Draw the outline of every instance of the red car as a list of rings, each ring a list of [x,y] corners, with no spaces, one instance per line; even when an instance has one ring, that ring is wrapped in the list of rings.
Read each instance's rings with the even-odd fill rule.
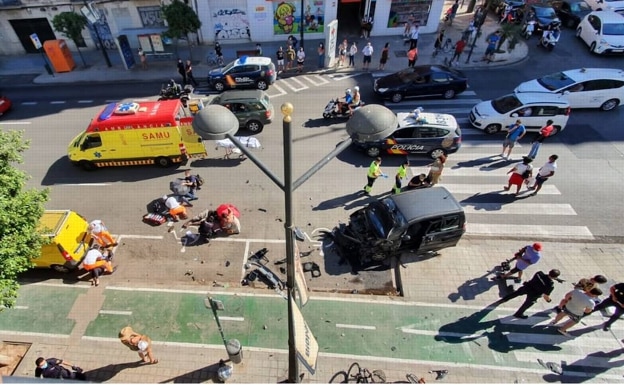
[[[1,95],[0,96],[0,116],[4,115],[7,112],[11,109],[12,105],[11,101],[6,97]]]

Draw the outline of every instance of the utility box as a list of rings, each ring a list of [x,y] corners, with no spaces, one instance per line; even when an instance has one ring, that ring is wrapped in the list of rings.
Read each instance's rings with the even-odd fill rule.
[[[64,39],[59,39],[57,40],[48,40],[43,43],[43,47],[48,58],[54,69],[57,73],[68,72],[72,71],[76,66],[71,52]]]

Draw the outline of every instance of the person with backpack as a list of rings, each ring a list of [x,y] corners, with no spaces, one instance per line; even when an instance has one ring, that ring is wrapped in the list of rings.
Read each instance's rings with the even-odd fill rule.
[[[35,373],[35,377],[39,378],[68,379],[72,379],[85,381],[86,377],[82,369],[62,359],[52,358],[45,359],[44,357],[38,357],[35,362],[36,366]]]

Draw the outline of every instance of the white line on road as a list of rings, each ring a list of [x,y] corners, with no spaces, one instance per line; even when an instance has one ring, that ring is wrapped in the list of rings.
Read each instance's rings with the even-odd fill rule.
[[[64,104],[67,102],[65,101],[51,101],[50,104]]]
[[[376,330],[376,328],[375,326],[363,325],[343,324],[336,324],[336,328],[356,329],[369,330]]]
[[[223,316],[219,316],[219,320],[230,321],[234,321],[243,322],[245,321],[244,317]]]
[[[465,194],[478,196],[484,194],[498,192],[502,195],[510,193],[503,190],[506,181],[504,181],[499,184],[449,184],[443,183],[439,185],[446,187],[452,194]],[[561,195],[561,193],[554,185],[545,184],[540,191],[539,194],[544,195]],[[525,189],[521,194],[522,196],[526,191]]]
[[[278,86],[280,85],[274,84],[269,88],[269,96],[272,97],[278,97],[284,95],[285,95],[288,93],[282,88]],[[273,90],[276,90],[280,92],[276,94],[275,94],[271,91]]]
[[[466,225],[467,229],[466,233],[472,235],[480,235],[495,236],[503,238],[506,237],[531,236],[536,238],[563,239],[576,239],[593,240],[594,238],[592,234],[586,226],[572,226],[540,225],[536,224],[528,225],[483,224],[470,222]]]
[[[42,337],[59,338],[67,338],[71,337],[68,335],[54,334],[48,333],[26,332],[7,330],[0,330],[0,334],[7,334],[11,336],[17,336],[15,335],[24,336]]]
[[[86,285],[86,284],[82,285],[78,284],[74,285],[74,284],[71,285],[58,283],[38,282],[34,282],[36,283],[32,283],[32,285],[41,286],[53,287],[72,288],[77,288],[86,289],[90,287],[90,285]]]
[[[78,103],[81,104],[89,104],[95,102],[92,100],[78,100]]]
[[[452,161],[456,162],[461,161],[486,161],[488,160],[492,162],[504,162],[507,164],[500,167],[508,167],[507,170],[511,169],[511,167],[518,163],[522,162],[521,156],[515,155],[515,158],[512,160],[505,160],[500,157],[500,151],[493,151],[489,153],[483,153],[461,152],[460,152],[449,155],[448,161]],[[520,148],[522,145],[517,145],[513,148]],[[499,145],[499,150],[501,147]]]
[[[619,357],[619,355],[609,356],[610,349],[606,349],[601,346],[601,349],[604,354],[600,355],[592,353],[584,357],[578,355],[554,354],[542,352],[513,351],[516,360],[523,362],[537,362],[537,359],[541,359],[544,362],[554,362],[559,364],[563,363],[563,367],[571,365],[587,367],[608,368],[615,368],[617,365],[613,362],[608,362],[612,359]],[[564,369],[564,374],[568,375],[568,370]]]
[[[130,316],[132,315],[132,311],[126,311],[108,310],[100,310],[99,313],[101,314],[120,315],[125,315]]]
[[[493,214],[516,215],[569,215],[573,216],[577,214],[570,204],[550,204],[528,203],[514,203],[513,205],[497,203],[473,203],[461,202],[462,207],[464,207],[464,212],[472,214]]]
[[[25,105],[37,105],[38,103],[39,102],[32,101],[30,102],[23,102],[20,104]]]
[[[319,75],[315,75],[307,76],[309,75],[305,75],[301,77],[306,80],[315,86],[321,86],[321,85],[329,83],[329,80],[328,80],[323,77]]]
[[[597,338],[593,336],[589,338],[582,337],[578,338],[568,338],[558,333],[554,327],[550,328],[553,334],[521,333],[510,333],[506,335],[509,342],[526,344],[527,345],[561,345],[578,347],[593,348],[598,347],[611,350],[620,349],[622,346],[618,339],[612,338]]]
[[[136,239],[148,239],[159,240],[165,238],[162,236],[140,235],[133,235],[125,234],[121,234],[120,236],[119,234],[118,243],[120,239],[121,240],[122,236],[123,238]]]
[[[87,187],[99,187],[111,185],[108,183],[56,183],[53,185],[58,186],[65,186],[72,187],[76,186]]]
[[[307,89],[311,88],[310,87],[306,85],[295,77],[291,77],[293,78],[284,79],[280,79],[281,83],[285,85],[295,92],[298,92]],[[300,87],[298,87],[295,85],[291,85],[291,82],[296,83],[298,83]]]
[[[29,125],[33,123],[31,122],[22,122],[12,121],[14,122],[8,121],[4,121],[3,120],[2,125]]]

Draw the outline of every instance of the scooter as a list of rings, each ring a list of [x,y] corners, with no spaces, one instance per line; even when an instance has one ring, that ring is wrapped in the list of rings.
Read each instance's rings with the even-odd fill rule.
[[[550,52],[555,48],[555,46],[559,40],[560,34],[558,30],[553,30],[555,31],[545,31],[538,44],[538,46],[541,46],[545,48]]]
[[[187,107],[187,103],[190,98],[190,94],[195,90],[191,85],[187,85],[183,88],[172,80],[171,82],[161,87],[160,95],[159,96],[158,101],[180,99],[184,107]]]
[[[527,40],[530,39],[530,38],[535,30],[535,26],[536,22],[533,20],[528,20],[523,27],[521,35]]]
[[[336,111],[340,98],[331,99],[326,106],[323,113],[323,118],[327,119],[336,118],[350,118],[350,112],[347,103],[343,102],[340,111]],[[354,107],[354,111],[365,105],[365,103],[361,100],[358,106]]]

